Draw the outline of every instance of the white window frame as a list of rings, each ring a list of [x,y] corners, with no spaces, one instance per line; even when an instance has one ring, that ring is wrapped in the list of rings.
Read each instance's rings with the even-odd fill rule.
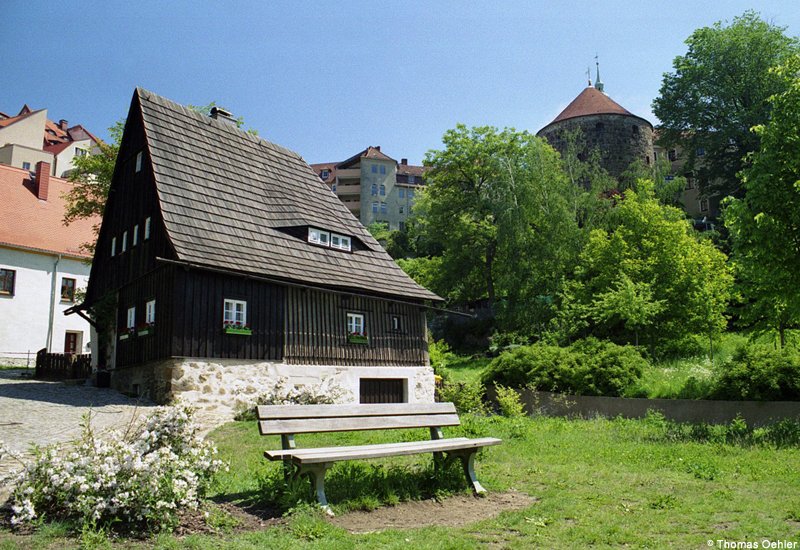
[[[391,327],[393,331],[401,331],[402,329],[402,324],[399,316],[397,315],[392,315],[391,318]]]
[[[135,329],[136,310],[135,306],[127,308],[126,324],[126,328],[130,330]]]
[[[151,218],[149,217],[145,219],[144,232],[143,240],[147,240],[150,238],[151,230]]]
[[[386,186],[382,184],[381,184],[379,188],[379,195],[382,196],[386,196]]]
[[[135,247],[138,243],[138,232],[139,228],[138,224],[134,226],[132,236],[132,247]]]
[[[372,213],[376,214],[379,212],[379,208],[378,204],[380,204],[376,201],[373,201],[372,204]]]
[[[330,246],[330,232],[319,229],[320,228],[309,227],[308,232],[308,242],[324,246]]]
[[[116,237],[112,237],[111,248],[111,255],[112,257],[116,255]]]
[[[707,212],[709,209],[709,200],[706,198],[702,198],[704,199],[700,199],[699,204],[701,213],[702,212]]]
[[[156,300],[154,299],[146,302],[146,306],[145,321],[148,325],[155,325],[155,312]]]
[[[365,320],[364,314],[349,312],[347,312],[347,330],[349,335],[355,334],[362,335],[366,335]]]
[[[328,178],[330,174],[329,170],[322,170],[321,173],[321,177],[323,180]]]
[[[136,159],[135,172],[138,173],[142,170],[143,151],[139,151],[137,154]]]
[[[330,244],[331,248],[334,248],[347,251],[351,251],[351,237],[333,233],[331,233],[331,239]]]
[[[22,165],[22,169],[25,170],[30,171],[31,166],[30,162],[23,162]]]
[[[126,252],[127,248],[127,238],[128,232],[124,231],[122,236],[121,253],[122,253]]]
[[[246,326],[247,324],[247,301],[239,300],[225,298],[223,306],[223,325]]]

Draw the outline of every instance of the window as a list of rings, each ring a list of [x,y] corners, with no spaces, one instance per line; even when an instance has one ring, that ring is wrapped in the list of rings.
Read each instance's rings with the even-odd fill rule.
[[[371,187],[371,194],[372,196],[376,196],[378,192],[377,184],[372,184]]]
[[[678,158],[678,155],[676,150],[675,149],[671,149],[670,151],[669,149],[668,155],[669,161],[675,162]]]
[[[695,188],[695,185],[693,177],[687,175],[686,180],[685,190],[690,190]]]
[[[61,300],[68,302],[74,302],[75,296],[76,279],[72,278],[67,278],[62,278],[61,291]]]
[[[696,149],[696,156],[701,157],[705,155],[705,149],[701,147]]]
[[[350,237],[336,234],[332,232],[330,247],[350,251],[351,249],[351,241]]]
[[[133,229],[132,240],[132,245],[130,246],[135,247],[138,243],[138,225],[139,224],[135,225]]]
[[[634,135],[638,135],[639,131],[639,129],[638,125],[633,125],[632,128],[632,134]]]
[[[321,173],[321,177],[323,180],[328,178],[330,174],[329,170],[322,170]]]
[[[347,328],[348,334],[366,335],[365,329],[364,314],[347,313]]]
[[[142,163],[143,153],[144,152],[140,151],[137,153],[135,167],[135,172],[138,173],[140,172],[142,168]]]
[[[385,196],[386,194],[386,190],[385,185],[380,185],[380,196]]]
[[[595,127],[596,131],[600,131],[604,130],[604,123],[600,122],[595,123]]]
[[[246,301],[228,299],[224,299],[224,309],[223,324],[234,325],[246,325],[246,309],[247,305]]]
[[[400,214],[404,214],[405,212],[405,208],[402,204],[400,207],[399,205],[399,212]]]
[[[64,354],[77,354],[79,350],[79,336],[83,333],[71,331],[65,332]]]
[[[707,212],[709,209],[709,202],[707,198],[705,198],[700,200],[700,211],[703,212]]]
[[[382,174],[386,174],[386,167],[385,165],[381,165],[380,168],[380,173]]]
[[[408,183],[412,184],[415,183],[415,176],[413,175],[408,175]]]
[[[381,202],[380,205],[380,211],[382,214],[386,214],[388,210],[387,211],[387,206],[386,202]]]
[[[126,326],[129,329],[135,329],[135,322],[136,314],[135,316],[136,308],[131,306],[127,311]]]
[[[373,202],[372,205],[372,212],[374,213],[378,213],[378,202]]]
[[[377,173],[377,165],[373,164],[372,166],[371,164],[371,172],[373,173]]]
[[[391,317],[391,330],[396,331],[400,331],[401,329],[401,321],[399,316],[395,315],[394,315],[392,316]]]
[[[116,237],[112,237],[111,248],[111,255],[112,257],[116,255]]]
[[[22,163],[22,167],[25,171],[26,170],[30,171],[31,164],[28,162],[24,162]]]
[[[5,269],[0,269],[0,295],[4,295],[13,296],[15,288],[15,270]]]
[[[399,188],[399,198],[404,199],[405,197],[405,189],[403,188]]]
[[[75,150],[75,156],[80,157],[86,156],[88,153],[88,151],[84,149],[76,147]]]
[[[658,152],[654,152],[653,157],[655,162],[656,161],[658,160]]]
[[[331,187],[332,192],[334,192],[335,193],[337,189],[337,185],[334,183]]]
[[[145,240],[149,239],[151,230],[151,218],[149,217],[145,219],[144,233],[143,240]]]
[[[330,241],[330,233],[316,228],[309,227],[308,234],[308,242],[321,245],[328,246]]]
[[[124,253],[127,249],[127,238],[128,232],[124,230],[122,237],[121,249],[121,253]]]
[[[145,322],[149,325],[155,324],[155,310],[156,300],[151,300],[146,303],[146,307]]]
[[[402,231],[405,229],[405,222],[401,221],[399,223],[399,230]]]

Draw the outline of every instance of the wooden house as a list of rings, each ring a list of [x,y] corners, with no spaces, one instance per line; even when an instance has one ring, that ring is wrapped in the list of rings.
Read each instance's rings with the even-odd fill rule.
[[[409,278],[298,154],[239,129],[228,113],[217,109],[208,117],[140,88],[133,96],[97,244],[86,300],[74,309],[92,313],[106,350],[100,352],[99,369],[110,371],[112,387],[163,402],[179,395],[203,403],[244,401],[282,381],[288,385],[323,385],[340,390],[340,402],[420,402],[433,400],[433,374],[428,363],[425,309],[441,299]]]

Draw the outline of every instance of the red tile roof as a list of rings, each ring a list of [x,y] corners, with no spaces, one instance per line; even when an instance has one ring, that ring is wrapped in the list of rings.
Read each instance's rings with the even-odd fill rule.
[[[635,116],[617,103],[604,93],[589,85],[550,123],[583,116],[602,114],[620,114],[624,115]]]
[[[78,257],[90,257],[86,252],[80,249],[81,244],[95,241],[93,226],[100,223],[100,218],[78,220],[66,226],[62,223],[65,210],[65,202],[62,195],[72,188],[72,184],[60,178],[50,177],[49,182],[48,200],[41,201],[37,198],[35,186],[28,171],[0,164],[0,241],[0,245],[32,249]]]

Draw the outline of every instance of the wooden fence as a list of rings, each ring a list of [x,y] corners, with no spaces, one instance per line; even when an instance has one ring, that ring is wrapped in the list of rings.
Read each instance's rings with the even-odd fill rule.
[[[38,352],[36,357],[35,378],[45,380],[85,379],[91,377],[91,354],[80,354],[47,353],[46,349],[43,349]]]

